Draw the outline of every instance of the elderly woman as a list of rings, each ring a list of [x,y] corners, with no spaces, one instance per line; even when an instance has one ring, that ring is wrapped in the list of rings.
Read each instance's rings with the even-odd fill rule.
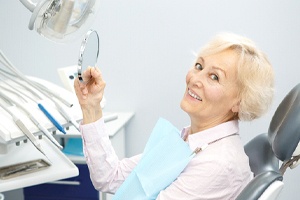
[[[249,164],[248,158],[244,151],[239,134],[239,120],[249,121],[258,118],[266,112],[272,100],[273,94],[273,82],[274,77],[272,68],[265,54],[257,48],[252,41],[244,37],[229,33],[222,33],[213,38],[207,45],[202,48],[194,64],[186,76],[186,89],[180,107],[190,116],[190,126],[184,128],[181,132],[181,140],[193,151],[198,153],[200,144],[206,144],[201,153],[196,154],[187,164],[174,181],[167,185],[157,193],[156,199],[170,200],[179,199],[206,199],[235,199],[237,196],[253,177]],[[86,85],[76,80],[74,84],[75,90],[82,110],[83,118],[81,129],[86,159],[94,186],[97,190],[115,193],[141,160],[141,154],[119,161],[109,141],[109,137],[104,124],[100,102],[103,96],[105,85],[99,69],[90,67],[82,75],[86,78],[91,77],[91,81]]]

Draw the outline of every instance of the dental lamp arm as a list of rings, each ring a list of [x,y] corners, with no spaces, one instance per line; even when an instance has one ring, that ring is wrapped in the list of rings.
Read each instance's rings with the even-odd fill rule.
[[[30,0],[20,0],[20,1],[26,8],[32,12],[33,12],[37,4],[37,2],[34,2]]]

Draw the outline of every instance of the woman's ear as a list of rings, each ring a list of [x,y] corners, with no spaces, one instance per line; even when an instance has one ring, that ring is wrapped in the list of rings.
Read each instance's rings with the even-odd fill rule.
[[[233,113],[238,113],[239,111],[240,101],[237,102],[237,103],[233,105],[232,109],[231,109]]]

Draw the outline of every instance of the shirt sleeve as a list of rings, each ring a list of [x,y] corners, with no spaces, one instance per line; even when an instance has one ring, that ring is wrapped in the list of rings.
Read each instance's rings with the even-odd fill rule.
[[[115,193],[120,186],[133,169],[137,164],[140,159],[141,155],[139,155],[129,158],[125,158],[121,160],[118,158],[109,139],[109,138],[103,118],[95,122],[90,124],[80,125],[80,129],[82,134],[83,144],[83,150],[87,164],[89,169],[91,181],[96,189],[103,192]]]

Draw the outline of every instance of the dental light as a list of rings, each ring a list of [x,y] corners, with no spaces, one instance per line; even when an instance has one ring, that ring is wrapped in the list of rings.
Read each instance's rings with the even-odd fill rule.
[[[32,15],[28,27],[31,30],[35,29],[39,34],[53,41],[61,43],[67,42],[75,39],[85,34],[89,28],[92,22],[96,15],[99,5],[100,0],[19,0],[26,8],[32,12]]]

